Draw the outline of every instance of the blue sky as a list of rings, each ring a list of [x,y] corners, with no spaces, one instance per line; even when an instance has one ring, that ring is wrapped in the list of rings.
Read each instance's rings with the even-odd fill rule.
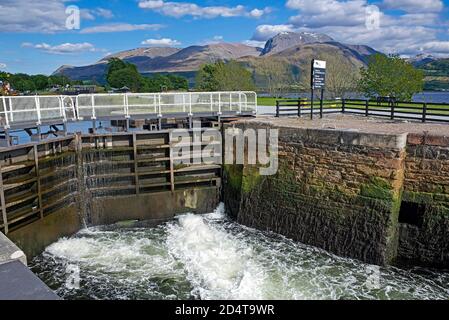
[[[380,0],[376,1],[356,0],[284,0],[280,1],[254,0],[245,1],[239,0],[126,0],[92,1],[42,0],[38,1],[20,0],[0,0],[0,69],[12,72],[40,73],[49,74],[62,65],[84,65],[94,63],[109,53],[145,46],[173,46],[182,47],[218,42],[237,42],[260,46],[270,37],[282,31],[300,31],[325,33],[337,40],[345,43],[369,45],[384,52],[411,56],[420,53],[428,53],[440,56],[449,56],[449,1],[433,0]],[[73,5],[80,9],[80,29],[68,29],[67,25],[72,11],[66,12],[66,8]],[[75,26],[69,23],[69,28]]]

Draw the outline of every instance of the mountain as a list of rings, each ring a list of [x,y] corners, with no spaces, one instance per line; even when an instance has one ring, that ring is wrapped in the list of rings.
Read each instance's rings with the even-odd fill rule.
[[[423,71],[425,75],[425,90],[440,90],[449,91],[449,58],[440,58],[428,57],[418,64],[414,64],[415,66]]]
[[[424,66],[424,65],[437,60],[438,59],[429,54],[420,54],[416,56],[408,59],[408,62],[412,63],[414,66],[420,68],[418,67]]]
[[[181,49],[177,48],[167,47],[153,47],[151,48],[139,48],[120,52],[115,54],[111,54],[105,57],[101,60],[106,62],[112,58],[126,59],[130,59],[138,57],[146,57],[151,59],[159,57],[164,57],[172,55],[181,50]]]
[[[105,74],[107,71],[107,64],[109,59],[114,58],[118,58],[134,64],[138,67],[139,71],[142,67],[142,66],[155,59],[170,56],[182,50],[177,48],[157,47],[152,48],[140,48],[124,51],[109,55],[92,65],[78,67],[65,65],[57,69],[53,74],[62,74],[74,80],[93,80],[101,83],[105,83]]]
[[[140,71],[144,73],[155,72],[186,72],[197,71],[204,63],[212,63],[221,60],[227,61],[237,59],[246,56],[260,56],[260,49],[242,44],[224,43],[219,43],[203,46],[193,46],[183,49],[168,57],[155,59],[138,65]]]
[[[329,85],[336,77],[340,77],[352,78],[359,73],[361,67],[365,66],[368,60],[369,56],[378,52],[370,47],[362,46],[347,45],[332,41],[332,42],[300,44],[277,53],[262,56],[257,58],[251,57],[247,57],[239,59],[249,69],[253,72],[257,87],[267,88],[276,83],[285,83],[308,86],[310,71],[310,62],[314,59],[326,60],[328,63],[327,77]]]
[[[191,46],[183,49],[171,48],[142,48],[125,51],[109,55],[92,65],[79,67],[63,66],[54,72],[57,74],[63,74],[74,80],[94,80],[104,84],[108,58],[116,57],[135,64],[140,72],[145,75],[151,75],[157,73],[176,73],[187,77],[192,84],[197,71],[204,63],[211,63],[221,60],[227,61],[232,60],[239,61],[252,71],[258,85],[264,81],[257,81],[270,74],[275,75],[276,73],[291,74],[298,77],[308,72],[310,68],[310,61],[315,58],[320,58],[335,62],[337,67],[343,66],[352,71],[358,72],[361,66],[366,65],[369,56],[378,52],[368,46],[358,45],[347,45],[335,41],[327,35],[315,33],[295,33],[289,32],[279,34],[268,40],[264,48],[257,48],[238,43],[219,43],[200,46]]]
[[[202,46],[191,46],[184,49],[170,48],[142,48],[125,51],[109,55],[92,65],[78,67],[70,66],[63,66],[54,72],[54,74],[62,74],[74,80],[95,80],[101,83],[104,82],[104,77],[107,67],[107,61],[112,58],[119,58],[125,61],[135,64],[140,72],[145,74],[156,73],[190,72],[198,70],[202,64],[223,60],[226,61],[246,56],[259,56],[262,49],[237,43],[219,43]]]
[[[262,51],[262,55],[269,55],[277,53],[298,45],[302,45],[306,44],[317,43],[329,42],[334,41],[332,38],[324,34],[304,32],[299,33],[291,32],[282,32],[267,41],[265,46]]]
[[[341,49],[345,54],[345,56],[351,56],[367,65],[369,58],[371,55],[380,53],[380,52],[368,46],[364,45],[352,45],[344,44],[337,42],[333,41],[331,42],[327,42],[326,44],[328,45],[337,47]]]

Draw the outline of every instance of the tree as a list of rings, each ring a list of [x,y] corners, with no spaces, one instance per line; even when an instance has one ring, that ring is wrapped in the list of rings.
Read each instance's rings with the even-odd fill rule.
[[[274,58],[270,57],[268,58],[262,57],[254,64],[256,77],[258,77],[259,81],[272,97],[280,97],[282,93],[289,90],[299,83],[301,72],[299,67],[291,64],[284,58]]]
[[[397,55],[392,55],[386,56],[381,54],[371,55],[367,68],[362,68],[361,73],[361,78],[358,85],[360,91],[370,98],[381,96],[391,96],[403,101],[411,100],[414,94],[422,91],[424,84],[424,75],[423,71],[415,69],[412,65]]]
[[[171,74],[165,75],[158,74],[152,77],[146,78],[145,88],[145,92],[160,92],[164,90],[189,90],[188,80],[183,77]]]
[[[203,66],[197,74],[196,81],[196,89],[204,91],[250,91],[256,89],[253,81],[251,72],[244,68],[242,65],[235,61],[231,61],[227,63],[219,61],[213,64],[207,64]]]
[[[35,89],[38,90],[43,90],[47,89],[49,83],[48,78],[47,76],[43,75],[34,75],[30,77],[32,79],[30,79],[34,84]]]
[[[132,64],[128,63],[116,58],[109,59],[108,70],[106,78],[108,83],[111,87],[119,88],[126,87],[130,88],[132,92],[139,92],[145,85],[145,81],[141,74],[138,71],[136,66]]]
[[[322,58],[327,61],[326,80],[326,84],[325,89],[327,93],[330,98],[345,98],[345,93],[354,93],[357,89],[357,84],[360,78],[360,66],[354,65],[342,56],[340,55],[322,54]]]
[[[109,83],[109,78],[112,73],[119,70],[124,69],[125,69],[129,66],[125,62],[120,59],[116,58],[110,58],[112,59],[108,60],[108,65],[107,70],[106,79]]]
[[[196,76],[196,87],[198,90],[207,91],[217,91],[220,86],[220,84],[217,76],[218,70],[217,71],[218,67],[217,64],[207,64],[201,67]]]
[[[142,76],[136,71],[131,68],[125,68],[123,69],[117,70],[108,75],[108,81],[109,85],[115,88],[121,88],[126,86],[133,92],[139,92],[144,85],[144,81]]]
[[[67,77],[63,75],[53,75],[48,78],[48,85],[51,86],[57,85],[64,86],[71,83],[71,80]]]
[[[171,83],[171,90],[188,90],[189,88],[189,83],[187,79],[187,78],[178,75],[172,74],[167,75],[167,76]]]

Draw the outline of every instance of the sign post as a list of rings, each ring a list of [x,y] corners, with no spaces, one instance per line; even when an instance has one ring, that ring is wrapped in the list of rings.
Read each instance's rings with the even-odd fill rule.
[[[313,119],[314,105],[314,91],[317,89],[321,90],[320,111],[320,116],[322,119],[323,113],[323,101],[325,84],[326,72],[326,61],[319,60],[313,59],[311,66],[311,119]]]

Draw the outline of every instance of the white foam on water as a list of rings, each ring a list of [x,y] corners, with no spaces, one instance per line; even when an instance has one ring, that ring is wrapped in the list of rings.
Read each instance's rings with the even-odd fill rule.
[[[151,291],[158,291],[157,287],[151,288],[150,280],[156,278],[183,281],[185,277],[183,269],[179,264],[165,249],[159,239],[150,238],[145,230],[137,230],[127,231],[122,230],[112,231],[102,231],[96,228],[90,228],[82,231],[73,238],[64,238],[49,246],[44,253],[44,259],[57,260],[59,264],[74,265],[81,267],[81,280],[90,285],[100,286],[99,290],[87,288],[94,293],[90,295],[96,298],[96,291],[101,291],[100,298],[104,298],[109,289],[111,299],[129,299],[135,296],[134,290],[151,297]],[[158,298],[177,298],[168,296],[158,292]],[[62,271],[56,276],[65,277]],[[64,295],[65,291],[60,293]]]
[[[194,294],[202,299],[262,299],[260,289],[266,277],[263,269],[255,263],[252,258],[254,254],[250,247],[241,244],[230,234],[208,225],[205,217],[190,214],[178,218],[179,224],[172,224],[167,227],[167,248],[176,258],[183,262],[190,281],[194,287]],[[214,213],[207,216],[208,219],[221,219],[224,215],[224,207],[220,206]]]
[[[312,247],[299,244],[280,236],[244,227],[226,218],[224,205],[222,203],[214,212],[204,216],[189,214],[181,216],[174,221],[156,228],[146,229],[117,229],[91,228],[83,230],[74,237],[62,239],[47,248],[45,254],[37,260],[44,278],[53,273],[53,278],[60,277],[54,270],[54,265],[73,264],[81,267],[83,297],[120,299],[145,298],[186,299],[193,297],[203,299],[435,299],[449,299],[449,276],[443,273],[433,274],[430,278],[407,271],[391,268],[380,268],[364,264],[354,260],[341,258]],[[378,287],[373,287],[368,281],[373,269],[378,280]],[[64,295],[68,293],[63,290],[57,293]]]

